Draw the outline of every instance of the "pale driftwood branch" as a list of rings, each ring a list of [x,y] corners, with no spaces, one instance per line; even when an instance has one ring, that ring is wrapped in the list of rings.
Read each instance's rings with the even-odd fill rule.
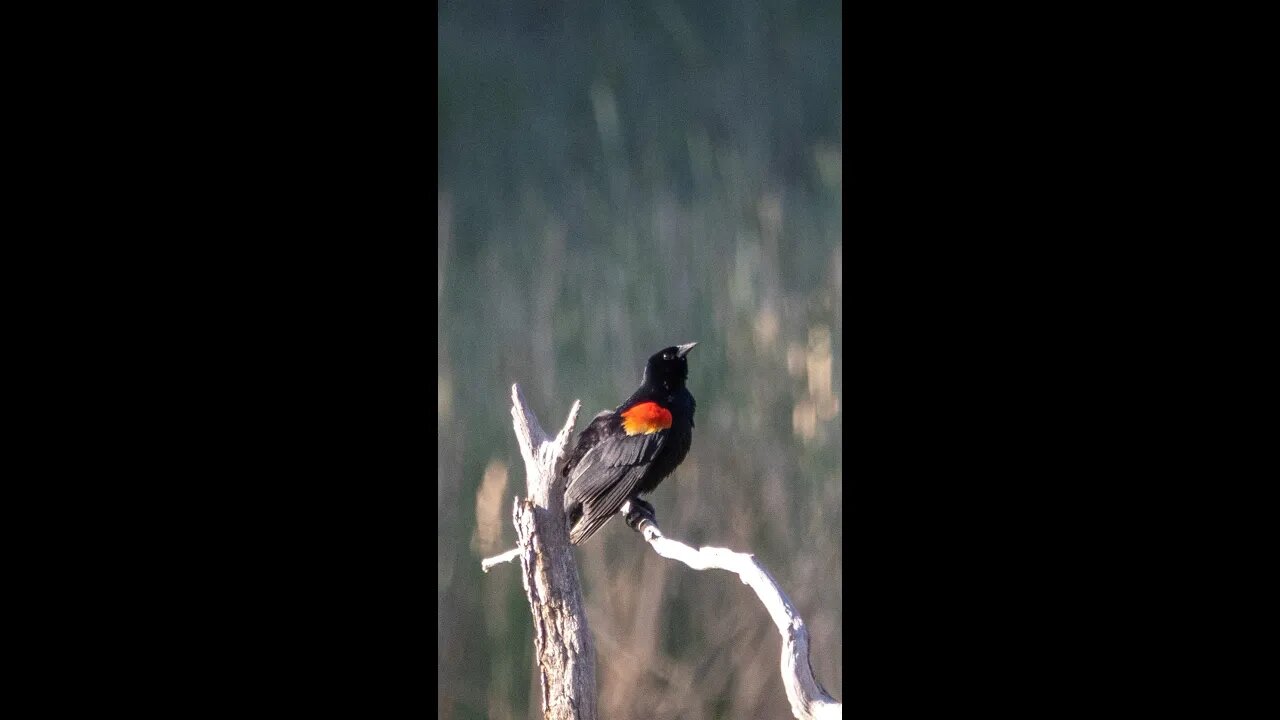
[[[541,677],[544,720],[597,720],[595,653],[587,624],[582,593],[570,547],[563,507],[564,482],[560,474],[581,405],[575,401],[563,428],[554,439],[548,439],[516,384],[512,388],[513,427],[526,465],[528,499],[516,498],[513,515],[518,540],[516,549],[481,564],[485,569],[506,556],[519,557],[523,569],[522,580],[532,611],[535,649]]]
[[[496,565],[515,561],[519,559],[520,555],[520,548],[514,548],[495,556],[481,560],[481,566],[482,570],[487,573],[490,569]]]
[[[646,518],[639,522],[639,529],[658,555],[682,562],[695,570],[717,568],[736,573],[742,581],[753,589],[768,611],[782,638],[781,661],[781,675],[794,717],[803,720],[823,720],[842,717],[842,705],[833,699],[816,680],[810,662],[808,631],[801,617],[774,578],[753,555],[714,547],[693,548],[664,536],[658,526]],[[629,513],[631,503],[625,503],[621,512]]]

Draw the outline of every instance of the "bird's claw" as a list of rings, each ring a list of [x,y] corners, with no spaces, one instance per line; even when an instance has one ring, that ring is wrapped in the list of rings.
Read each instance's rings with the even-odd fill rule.
[[[652,505],[642,500],[636,499],[631,499],[625,518],[627,525],[638,532],[642,531],[641,522],[646,520],[650,524],[656,525],[656,511]]]

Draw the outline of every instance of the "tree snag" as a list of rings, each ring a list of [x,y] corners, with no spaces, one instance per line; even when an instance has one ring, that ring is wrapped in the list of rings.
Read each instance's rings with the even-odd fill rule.
[[[548,439],[534,414],[529,410],[518,385],[512,385],[512,412],[514,429],[526,467],[528,498],[515,498],[513,518],[517,533],[517,548],[507,555],[520,558],[523,584],[531,607],[535,650],[541,676],[543,717],[547,720],[597,720],[595,653],[587,623],[581,590],[563,513],[564,481],[559,472],[567,454],[581,403],[575,401],[563,428],[554,439]]]

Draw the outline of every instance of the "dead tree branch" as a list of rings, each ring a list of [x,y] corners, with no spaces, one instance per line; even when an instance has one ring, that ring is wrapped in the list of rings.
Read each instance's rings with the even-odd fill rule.
[[[810,662],[808,631],[801,617],[785,593],[767,570],[753,555],[714,547],[693,548],[664,536],[657,525],[646,519],[640,520],[638,528],[658,555],[679,561],[696,570],[716,568],[736,573],[743,583],[751,587],[764,605],[778,629],[782,639],[781,660],[781,675],[794,716],[801,720],[823,720],[842,717],[842,705],[833,699],[816,680]],[[625,514],[630,511],[630,503],[625,503],[620,511]]]
[[[554,439],[549,439],[529,408],[517,384],[512,387],[513,426],[526,467],[528,498],[516,498],[513,515],[518,541],[516,550],[503,554],[521,558],[522,580],[532,611],[535,649],[541,676],[544,719],[549,720],[597,720],[595,676],[595,653],[587,623],[582,593],[570,547],[563,509],[564,484],[559,472],[568,451],[580,404],[575,401],[563,428]],[[481,563],[486,570],[494,562]]]
[[[517,560],[520,556],[520,548],[513,548],[499,555],[488,558],[482,560],[481,565],[482,570],[487,573],[493,566]]]

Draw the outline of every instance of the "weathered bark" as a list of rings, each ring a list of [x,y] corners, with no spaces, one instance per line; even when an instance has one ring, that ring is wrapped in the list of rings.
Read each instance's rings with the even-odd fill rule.
[[[522,579],[532,612],[535,650],[541,676],[543,717],[548,720],[597,720],[594,648],[587,623],[581,588],[572,554],[563,509],[564,482],[559,473],[568,450],[580,405],[574,402],[565,425],[555,439],[548,439],[533,413],[528,409],[518,385],[512,385],[514,430],[526,465],[528,498],[516,498],[513,515],[519,541],[515,553],[521,559]]]

